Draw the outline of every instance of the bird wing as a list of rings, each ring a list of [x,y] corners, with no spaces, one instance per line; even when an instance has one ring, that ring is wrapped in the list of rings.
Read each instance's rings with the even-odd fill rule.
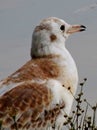
[[[14,88],[7,92],[1,97],[0,98],[0,117],[2,121],[2,127],[8,127],[15,128],[15,122],[17,122],[17,126],[20,130],[20,128],[25,128],[32,127],[32,128],[36,127],[40,127],[43,125],[47,125],[47,121],[51,121],[55,120],[56,115],[60,112],[59,111],[58,106],[55,107],[55,106],[52,107],[53,96],[51,91],[44,85],[46,84],[41,84],[29,82],[24,82],[23,84],[19,85],[18,85]],[[51,115],[56,111],[58,112],[54,115]],[[58,110],[55,110],[56,109]]]
[[[54,123],[60,111],[64,106],[64,102],[61,102],[61,98],[58,93],[58,89],[56,96],[54,92],[55,90],[56,92],[56,87],[61,88],[59,84],[55,79],[58,75],[58,68],[54,62],[52,62],[49,58],[47,59],[45,58],[41,59],[43,58],[29,61],[22,67],[17,71],[0,82],[0,119],[2,123],[2,128],[19,129],[30,129],[43,128],[48,126],[49,123],[49,125]]]
[[[53,61],[51,57],[46,57],[42,58],[37,58],[29,61],[25,64],[19,69],[15,72],[6,78],[2,80],[1,79],[0,86],[0,96],[4,94],[6,92],[13,88],[18,84],[20,84],[27,81],[32,81],[32,80],[36,82],[44,81],[50,78],[52,78],[56,79],[59,75],[59,68]]]

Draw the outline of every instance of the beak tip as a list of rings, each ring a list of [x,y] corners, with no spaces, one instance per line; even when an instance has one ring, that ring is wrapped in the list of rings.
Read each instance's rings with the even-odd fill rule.
[[[86,29],[87,28],[83,25],[79,26],[81,27],[80,31],[85,31]]]
[[[82,28],[87,28],[83,25],[81,25]]]

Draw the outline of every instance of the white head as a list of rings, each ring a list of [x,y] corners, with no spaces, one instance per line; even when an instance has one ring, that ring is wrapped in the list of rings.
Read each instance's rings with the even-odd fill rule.
[[[52,17],[45,19],[41,21],[41,23],[37,26],[36,27],[33,33],[32,38],[31,55],[32,59],[34,57],[39,57],[51,55],[60,55],[63,50],[64,52],[65,46],[65,42],[69,35],[76,32],[83,31],[84,31],[86,27],[82,25],[72,25],[68,24],[63,20],[55,17]]]

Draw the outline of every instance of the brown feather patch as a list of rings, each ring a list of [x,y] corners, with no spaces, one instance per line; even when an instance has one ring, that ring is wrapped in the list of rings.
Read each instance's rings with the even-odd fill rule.
[[[14,73],[4,80],[3,81],[3,85],[7,84],[5,85],[7,85],[11,83],[11,82],[15,83],[19,83],[25,81],[34,80],[38,78],[39,79],[43,79],[54,78],[54,79],[58,77],[60,72],[59,72],[60,70],[56,63],[54,63],[53,58],[55,57],[45,57],[41,58],[36,58],[29,61],[27,63]]]
[[[50,36],[50,37],[51,42],[55,42],[53,41],[57,40],[57,36],[53,34]]]
[[[36,32],[43,30],[47,30],[47,31],[51,30],[51,26],[50,28],[49,24],[44,25],[46,24],[41,24],[38,26],[36,26],[35,31]]]
[[[22,127],[32,119],[35,121],[40,117],[42,112],[43,112],[45,107],[48,108],[48,106],[51,102],[53,97],[51,91],[45,87],[45,84],[40,84],[28,82],[22,83],[24,84],[19,85],[6,93],[1,97],[0,98],[0,113],[3,113],[3,115],[1,115],[1,119],[3,119],[2,125],[3,127],[7,125],[14,127],[14,124],[10,123],[11,122],[15,123],[12,121],[12,117],[15,116],[17,120],[17,115],[21,114],[21,115],[17,121],[17,125],[22,123]],[[8,116],[8,118],[5,117]]]

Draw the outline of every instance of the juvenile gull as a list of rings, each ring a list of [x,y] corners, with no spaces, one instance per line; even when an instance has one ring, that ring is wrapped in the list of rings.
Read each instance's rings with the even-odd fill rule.
[[[31,56],[31,60],[29,61],[19,69],[15,72],[0,82],[0,120],[2,121],[2,125],[1,126],[2,130],[17,130],[15,129],[22,130],[61,130],[65,121],[64,115],[69,115],[71,108],[73,100],[74,95],[76,91],[78,82],[78,78],[77,69],[74,61],[72,57],[68,51],[65,46],[65,42],[69,35],[74,33],[77,32],[83,31],[85,30],[85,26],[81,25],[72,25],[68,24],[63,20],[58,18],[52,17],[51,17],[41,21],[39,25],[35,27],[32,37]]]

